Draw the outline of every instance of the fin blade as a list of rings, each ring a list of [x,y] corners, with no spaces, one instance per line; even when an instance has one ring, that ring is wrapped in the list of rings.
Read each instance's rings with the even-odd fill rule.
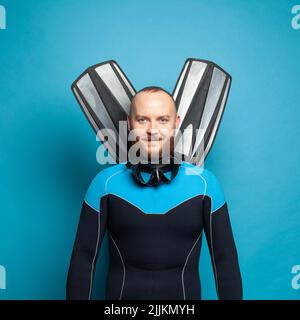
[[[173,97],[176,103],[177,110],[178,114],[181,118],[181,124],[179,129],[183,135],[185,129],[192,130],[192,135],[190,132],[187,140],[183,139],[183,148],[177,148],[176,150],[186,156],[186,161],[193,163],[197,165],[201,165],[208,154],[212,146],[218,130],[225,107],[230,88],[231,81],[231,77],[227,72],[211,61],[199,59],[189,58],[185,62],[173,92]],[[175,141],[178,141],[177,137],[175,135]]]
[[[119,121],[127,121],[127,116],[129,112],[131,100],[136,91],[129,80],[115,60],[109,60],[99,64],[91,66],[82,73],[73,83],[71,88],[81,108],[95,132],[108,150],[112,158],[118,162],[120,153],[127,155],[127,139],[126,135],[122,141],[122,134],[119,141],[119,134],[120,130],[124,130],[123,125],[121,129]],[[103,139],[103,135],[98,133],[101,129],[105,129],[108,134],[108,144]],[[111,129],[111,134],[108,133]]]

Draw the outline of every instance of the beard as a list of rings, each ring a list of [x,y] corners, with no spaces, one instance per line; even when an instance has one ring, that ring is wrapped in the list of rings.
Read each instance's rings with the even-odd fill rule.
[[[169,159],[174,156],[174,152],[175,140],[174,136],[171,136],[171,137],[167,139],[155,150],[151,147],[147,146],[146,148],[145,145],[138,140],[140,140],[138,137],[137,141],[129,141],[128,144],[128,151],[132,147],[136,149],[136,153],[132,154],[129,153],[129,158],[132,156],[139,158],[140,161],[144,163],[169,163],[168,160]]]
[[[157,149],[159,150],[154,150],[150,147],[145,147],[139,142],[141,141],[130,141],[129,143],[130,147],[136,144],[138,144],[139,147],[136,154],[141,160],[144,163],[169,163],[169,159],[174,156],[174,152],[175,140],[174,136],[171,136],[171,137],[161,144],[161,146]]]

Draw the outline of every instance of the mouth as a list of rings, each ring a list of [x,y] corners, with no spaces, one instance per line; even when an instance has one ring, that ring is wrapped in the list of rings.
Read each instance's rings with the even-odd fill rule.
[[[140,140],[142,140],[142,141],[150,143],[150,142],[154,142],[155,143],[159,142],[163,140],[162,138],[153,138],[147,139],[149,138],[145,138]]]
[[[143,141],[146,145],[151,146],[156,146],[161,144],[162,143],[162,139],[158,139],[160,140],[145,140]]]

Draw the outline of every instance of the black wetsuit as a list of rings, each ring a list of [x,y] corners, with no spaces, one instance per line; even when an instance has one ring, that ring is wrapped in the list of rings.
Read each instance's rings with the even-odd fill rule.
[[[237,253],[231,228],[227,204],[221,187],[217,179],[211,171],[182,161],[176,177],[170,182],[155,187],[139,185],[133,178],[131,170],[124,163],[116,164],[101,171],[93,180],[86,194],[83,204],[67,280],[67,299],[90,299],[96,262],[103,238],[107,230],[109,238],[109,270],[106,291],[106,299],[181,299],[201,299],[201,289],[199,273],[199,259],[203,233],[204,230],[210,251],[217,291],[218,299],[242,299],[242,284]]]

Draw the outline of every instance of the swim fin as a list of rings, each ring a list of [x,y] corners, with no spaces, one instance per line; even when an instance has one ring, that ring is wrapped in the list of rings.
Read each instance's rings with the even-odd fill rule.
[[[231,84],[231,77],[227,72],[211,61],[189,58],[185,62],[172,94],[176,104],[178,114],[181,118],[181,124],[177,131],[175,138],[175,152],[184,156],[184,160],[201,166],[212,147],[223,114]],[[128,150],[125,132],[128,126],[119,128],[119,121],[126,121],[129,113],[130,103],[136,91],[116,61],[110,60],[90,67],[75,80],[71,87],[73,92],[83,111],[96,133],[101,129],[112,129],[112,134],[108,133],[110,143],[103,142],[113,159],[119,162],[121,152],[126,155]],[[119,139],[120,130],[125,134]],[[103,136],[99,136],[100,140],[103,141]]]
[[[127,121],[127,115],[129,111],[132,98],[135,95],[136,91],[116,61],[112,60],[108,60],[99,64],[94,65],[85,70],[72,84],[71,88],[81,108],[91,125],[98,137],[104,144],[104,145],[113,159],[118,162],[122,153],[123,157],[123,161],[126,161],[127,155],[127,123],[121,128],[118,121]],[[103,132],[109,138],[105,142]],[[98,130],[109,129],[104,132]]]
[[[176,134],[176,148],[177,152],[186,156],[185,160],[198,165],[202,165],[212,146],[221,121],[230,88],[231,80],[231,76],[225,71],[213,62],[205,60],[189,58],[185,63],[172,94],[177,106],[177,113],[181,118],[181,123],[178,131],[184,135]]]

